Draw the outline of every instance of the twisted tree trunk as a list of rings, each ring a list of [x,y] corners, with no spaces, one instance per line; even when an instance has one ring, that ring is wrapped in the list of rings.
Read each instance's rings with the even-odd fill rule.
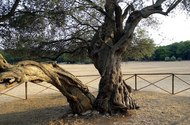
[[[131,87],[127,85],[123,79],[122,75],[121,66],[121,54],[117,52],[111,51],[108,50],[110,49],[109,47],[105,47],[105,49],[101,50],[94,59],[94,63],[99,72],[101,76],[101,79],[99,85],[99,92],[94,104],[94,108],[103,114],[107,113],[111,114],[120,113],[127,113],[127,110],[130,109],[135,109],[139,108],[135,102],[131,97],[130,95],[131,91]]]
[[[106,0],[105,8],[106,14],[104,19],[104,23],[102,25],[98,30],[94,36],[91,42],[89,49],[89,56],[92,60],[95,66],[101,75],[101,79],[99,85],[99,92],[94,104],[94,108],[104,114],[107,113],[127,113],[127,109],[132,109],[139,108],[131,97],[130,95],[131,89],[124,81],[122,77],[121,66],[121,57],[132,40],[133,34],[135,28],[142,18],[140,11],[135,11],[130,14],[126,22],[125,26],[123,26],[125,14],[122,14],[122,10],[117,1],[115,0],[109,1],[111,0]],[[129,11],[128,9],[125,11]]]
[[[20,84],[24,82],[35,82],[33,83],[46,82],[50,83],[53,85],[66,97],[73,112],[74,113],[80,114],[84,112],[93,108],[93,104],[95,99],[93,95],[88,90],[87,86],[83,85],[81,81],[73,75],[65,70],[61,68],[61,67],[54,63],[40,63],[33,61],[22,61],[15,65],[11,65],[2,57],[4,56],[0,56],[0,72],[1,70],[0,77],[0,84],[5,86],[5,88],[6,88],[13,85],[14,84]]]

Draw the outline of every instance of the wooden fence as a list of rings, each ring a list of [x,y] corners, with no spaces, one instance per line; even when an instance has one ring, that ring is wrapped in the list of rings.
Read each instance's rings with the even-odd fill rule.
[[[135,91],[139,91],[149,87],[152,86],[153,86],[167,93],[174,95],[181,93],[185,91],[190,90],[190,73],[169,73],[138,73],[134,74],[123,74],[124,80],[128,83],[129,80],[132,80],[132,85],[134,85],[134,87],[132,87]],[[95,83],[97,85],[99,81],[100,77],[99,75],[81,75],[76,77],[81,78],[92,77],[96,77],[91,80],[85,83],[88,87],[98,91],[98,86],[94,87]],[[2,92],[0,92],[0,99],[2,95],[3,95],[19,99],[28,99],[28,83],[22,83],[25,84],[25,94],[24,98],[19,97],[15,95],[9,94],[7,93],[10,91],[16,88],[22,84],[20,84],[15,86],[9,89]],[[31,84],[35,84],[39,86],[43,87],[45,88],[36,93],[37,94],[42,93],[42,92],[47,90],[48,89],[59,92],[57,89],[53,88],[51,88],[52,86],[50,83],[49,86],[41,85],[43,84],[33,83],[29,83]],[[160,81],[167,80],[165,79],[169,79],[170,83],[166,82],[166,84],[170,84],[171,86],[171,91],[169,91],[165,88],[158,85]],[[179,91],[176,91],[175,85],[180,83],[178,83],[176,81],[177,79],[187,86],[183,89]],[[145,77],[145,76],[151,78],[154,76],[162,76],[162,77],[154,81],[151,81],[146,78]],[[141,84],[143,80],[145,82],[148,84],[142,86]],[[184,76],[189,79],[187,80],[181,77],[182,76]],[[150,90],[153,91],[155,90]]]
[[[148,87],[153,86],[167,93],[174,95],[181,93],[185,91],[190,90],[190,79],[190,73],[139,73],[135,74],[122,74],[125,76],[130,76],[124,80],[127,81],[130,79],[134,78],[134,88],[132,88],[136,91],[139,91]],[[161,87],[158,85],[160,81],[162,81],[166,79],[168,79],[169,77],[170,81],[169,83],[164,83],[167,84],[171,84],[171,91],[169,91],[166,89],[162,87]],[[176,81],[177,79],[183,83],[186,84],[186,88],[179,91],[176,91],[175,85],[180,83],[177,83]],[[156,80],[156,81],[151,82],[150,80],[144,78],[144,76],[150,76],[148,77],[157,76],[165,76],[161,78]],[[137,86],[141,83],[138,82],[139,79],[144,81],[145,82],[149,84],[147,85],[146,85],[139,87]],[[187,76],[185,77],[189,78],[188,80],[186,80],[180,77],[181,76]]]

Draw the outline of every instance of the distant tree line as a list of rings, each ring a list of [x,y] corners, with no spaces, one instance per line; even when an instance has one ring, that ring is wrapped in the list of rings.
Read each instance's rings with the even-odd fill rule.
[[[171,61],[180,60],[178,61],[183,60],[190,60],[190,41],[181,41],[183,42],[178,42],[177,44],[177,42],[166,46],[162,46],[156,47],[155,51],[151,58],[156,61]]]
[[[127,61],[173,61],[190,60],[190,41],[183,41],[174,43],[169,45],[163,46],[155,46],[154,41],[148,37],[144,37],[143,35],[139,37],[137,44],[133,44],[123,56],[124,60]]]
[[[186,41],[178,42],[168,45],[164,46],[155,46],[154,41],[145,35],[145,33],[142,29],[141,31],[138,31],[138,35],[136,34],[133,44],[130,44],[130,46],[126,52],[123,56],[123,60],[126,61],[174,61],[179,60],[177,61],[186,60],[190,60],[190,41]],[[51,60],[47,58],[43,58],[32,56],[29,52],[22,50],[17,50],[16,53],[14,51],[0,50],[0,53],[5,56],[5,57],[8,61],[13,63],[16,62],[30,59],[38,61],[48,61]],[[60,55],[56,60],[52,60],[54,61],[67,63],[71,64],[76,63],[82,63],[87,64],[91,63],[91,61],[86,54],[87,53],[81,53],[80,51],[76,51],[74,54],[66,53]],[[36,50],[36,53],[38,53],[38,50]]]

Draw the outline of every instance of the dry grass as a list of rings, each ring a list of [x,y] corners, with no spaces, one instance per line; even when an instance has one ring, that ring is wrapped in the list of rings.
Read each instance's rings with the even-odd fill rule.
[[[69,112],[69,108],[67,104],[66,99],[61,95],[57,93],[52,93],[52,91],[44,91],[41,95],[32,96],[32,92],[36,93],[38,89],[40,90],[39,86],[30,85],[29,88],[30,95],[28,100],[11,100],[10,99],[8,103],[8,98],[0,96],[0,125],[47,125],[45,124],[54,125],[58,124],[67,125],[82,125],[84,124],[91,125],[140,125],[188,125],[190,122],[190,96],[189,98],[190,92],[187,91],[188,94],[185,93],[186,96],[172,96],[172,95],[155,92],[147,92],[143,91],[139,92],[135,92],[133,95],[141,107],[141,110],[133,110],[129,111],[130,116],[114,116],[110,117],[97,115],[90,117],[63,117],[63,115]],[[190,72],[190,64],[187,60],[186,62],[145,62],[141,63],[137,62],[123,63],[122,66],[123,73],[138,73],[157,72],[161,72],[186,73]],[[97,70],[91,65],[62,65],[65,69],[76,75],[81,75],[92,74],[90,75],[98,74]],[[21,85],[20,88],[16,88],[15,91],[9,92],[20,95],[23,94]],[[84,84],[95,78],[80,78]],[[98,79],[91,84],[91,86],[96,87],[98,86]],[[155,88],[151,88],[152,90]]]

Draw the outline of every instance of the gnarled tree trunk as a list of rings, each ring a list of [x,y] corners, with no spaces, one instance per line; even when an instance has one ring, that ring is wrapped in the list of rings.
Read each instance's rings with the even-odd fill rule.
[[[26,82],[33,82],[37,83],[42,82],[47,82],[52,84],[53,85],[66,97],[73,112],[74,113],[80,114],[84,112],[93,108],[93,105],[95,98],[89,91],[87,87],[88,86],[83,85],[81,81],[73,75],[65,70],[61,68],[61,67],[54,63],[40,63],[33,61],[22,61],[15,65],[11,65],[2,57],[4,56],[0,56],[0,72],[1,70],[0,77],[0,85],[5,85],[4,89],[15,84],[20,84]]]
[[[123,24],[126,15],[122,11],[121,7],[119,5],[117,0],[106,0],[105,9],[106,13],[105,15],[104,22],[98,30],[94,36],[91,42],[89,49],[89,56],[92,60],[95,66],[99,72],[101,76],[99,87],[99,92],[94,104],[94,108],[103,113],[127,113],[127,109],[134,109],[138,107],[135,102],[130,95],[131,89],[124,81],[122,77],[121,66],[121,57],[132,40],[133,34],[135,28],[142,18],[141,11],[135,11],[130,14],[124,27]],[[130,5],[129,8],[126,8],[126,14],[131,9]]]
[[[121,64],[121,55],[119,52],[109,51],[112,49],[108,47],[105,47],[105,49],[101,50],[96,57],[95,59],[94,57],[95,66],[98,70],[101,75],[101,79],[99,85],[99,92],[94,104],[94,108],[104,114],[105,113],[115,114],[116,113],[127,113],[127,110],[130,109],[134,109],[139,108],[136,104],[134,100],[132,99],[130,95],[131,91],[131,87],[126,84],[122,77]]]
[[[0,84],[7,86],[4,88],[11,86],[15,84],[20,84],[26,82],[35,82],[33,83],[46,82],[50,83],[53,85],[66,97],[73,112],[74,113],[80,114],[88,110],[92,110],[94,108],[104,114],[105,113],[126,113],[127,109],[136,108],[137,107],[134,101],[130,96],[131,89],[128,85],[127,86],[122,78],[121,67],[120,68],[121,59],[121,55],[116,54],[111,52],[113,51],[108,51],[109,47],[101,50],[108,54],[100,54],[96,61],[95,65],[99,71],[101,78],[99,86],[99,91],[96,101],[94,96],[88,90],[87,86],[83,85],[81,81],[71,74],[54,63],[40,63],[33,61],[22,61],[15,65],[9,64],[0,54]]]

